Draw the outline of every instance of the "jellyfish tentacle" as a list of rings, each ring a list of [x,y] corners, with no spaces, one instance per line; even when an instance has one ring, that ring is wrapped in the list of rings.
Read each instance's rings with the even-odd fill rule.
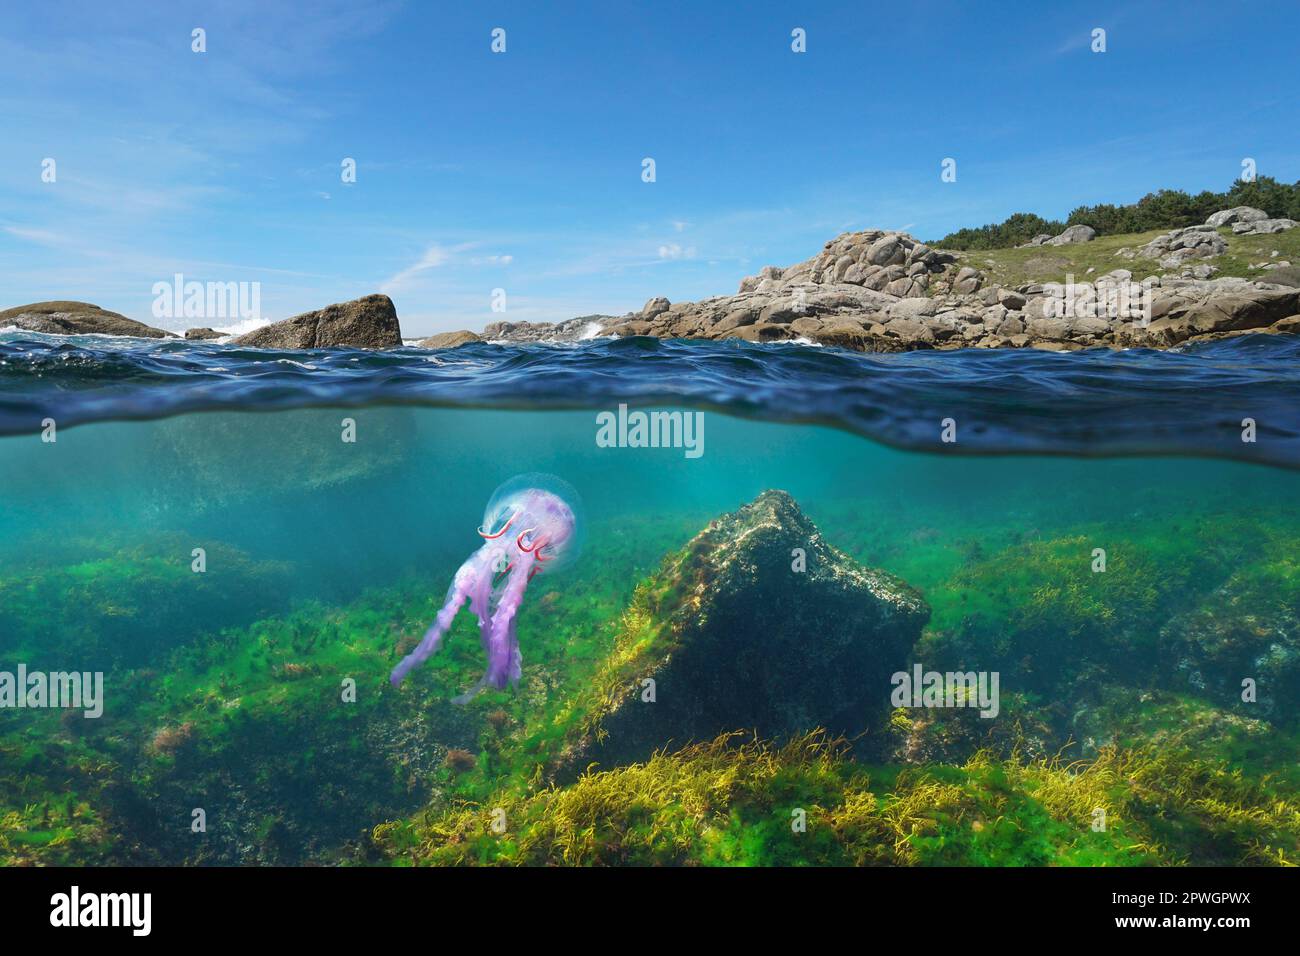
[[[500,530],[494,533],[485,532],[482,528],[478,528],[478,533],[484,538],[488,540],[493,540],[499,538],[506,533],[518,516],[520,512],[516,511],[505,523]]]
[[[474,586],[482,577],[482,556],[476,553],[461,566],[456,575],[446,601],[436,617],[434,623],[429,627],[418,646],[393,669],[389,679],[393,686],[399,686],[410,671],[433,655],[439,648],[442,640],[459,610],[468,599],[472,599]]]
[[[499,599],[488,628],[488,664],[485,680],[494,687],[503,688],[509,683],[516,683],[520,677],[521,659],[515,627],[516,615],[521,604],[534,564],[530,552],[525,551],[518,560],[507,581]]]

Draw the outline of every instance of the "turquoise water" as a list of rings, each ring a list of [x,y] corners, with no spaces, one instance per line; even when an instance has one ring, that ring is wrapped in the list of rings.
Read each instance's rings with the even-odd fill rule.
[[[25,436],[0,440],[0,579],[88,561],[109,553],[138,554],[188,572],[193,548],[233,549],[243,573],[260,561],[276,569],[272,595],[257,591],[254,607],[236,580],[222,593],[223,563],[212,560],[203,583],[222,595],[179,632],[151,632],[148,615],[132,623],[127,640],[153,649],[204,637],[222,626],[246,622],[268,606],[286,608],[307,599],[347,603],[368,589],[410,576],[439,597],[459,563],[473,550],[484,504],[497,486],[520,472],[550,472],[574,484],[585,504],[590,544],[573,575],[601,574],[600,541],[622,538],[644,572],[655,567],[665,539],[679,545],[711,519],[774,487],[790,492],[833,544],[866,563],[884,565],[915,541],[941,541],[1024,533],[1049,537],[1092,526],[1128,536],[1161,535],[1210,515],[1288,522],[1300,475],[1281,469],[1220,461],[1168,458],[967,457],[901,452],[834,428],[755,423],[717,413],[704,413],[704,454],[691,460],[681,448],[601,448],[594,412],[511,412],[371,407],[262,413],[207,413],[143,423],[106,423],[63,430],[54,444]],[[24,653],[79,668],[125,659],[143,663],[124,646],[106,647],[99,634],[118,625],[111,612],[87,605],[77,625],[108,657],[80,661],[75,642],[40,620],[23,620]],[[673,530],[637,549],[637,530],[658,524]],[[171,629],[187,612],[180,604],[156,618]],[[344,420],[355,421],[356,442],[343,442]]]

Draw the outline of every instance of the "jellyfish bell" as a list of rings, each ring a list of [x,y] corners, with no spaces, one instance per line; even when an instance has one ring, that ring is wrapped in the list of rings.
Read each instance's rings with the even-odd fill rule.
[[[573,487],[555,476],[534,473],[517,476],[502,484],[489,500],[478,532],[482,544],[457,570],[441,610],[416,649],[395,667],[389,680],[397,687],[411,670],[435,654],[460,608],[468,601],[470,610],[479,619],[481,640],[487,659],[487,670],[478,683],[454,702],[465,703],[486,686],[501,688],[519,681],[522,660],[516,632],[517,615],[529,582],[540,573],[551,574],[572,562],[580,550],[585,523],[580,499]]]
[[[584,542],[586,524],[580,496],[571,484],[556,476],[543,473],[529,473],[516,476],[501,484],[489,499],[479,531],[485,541],[498,541],[497,550],[506,555],[510,553],[509,544],[518,545],[521,536],[525,547],[538,546],[540,562],[549,575],[570,566],[580,553]]]

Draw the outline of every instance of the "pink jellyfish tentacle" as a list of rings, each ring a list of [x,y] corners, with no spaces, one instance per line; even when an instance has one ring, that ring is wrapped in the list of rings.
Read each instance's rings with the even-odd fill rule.
[[[480,553],[476,553],[462,565],[457,572],[445,603],[418,646],[393,669],[389,681],[395,686],[399,686],[410,671],[436,653],[446,632],[465,601],[471,598],[476,585],[482,577],[484,564]]]
[[[535,560],[531,551],[524,551],[516,561],[498,601],[490,622],[488,645],[488,664],[484,679],[485,683],[498,688],[503,688],[509,683],[516,683],[520,676],[521,658],[515,629],[516,617],[530,579]]]
[[[517,633],[517,618],[529,583],[545,563],[575,552],[577,517],[567,498],[541,487],[520,484],[506,495],[504,485],[492,498],[477,532],[485,541],[457,572],[445,603],[417,648],[394,668],[390,680],[396,687],[414,668],[437,652],[459,609],[467,603],[480,624],[480,640],[488,663],[484,675],[469,691],[453,700],[464,704],[485,687],[503,688],[520,681],[522,660]],[[498,530],[491,530],[493,522],[509,514]],[[517,525],[524,528],[512,537],[505,537]],[[560,483],[548,476],[528,476]]]

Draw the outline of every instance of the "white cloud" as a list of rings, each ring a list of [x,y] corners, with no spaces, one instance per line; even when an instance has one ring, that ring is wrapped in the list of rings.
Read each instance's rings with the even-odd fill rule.
[[[667,260],[690,259],[695,257],[696,251],[694,247],[690,247],[684,248],[674,242],[658,246],[658,258]]]

